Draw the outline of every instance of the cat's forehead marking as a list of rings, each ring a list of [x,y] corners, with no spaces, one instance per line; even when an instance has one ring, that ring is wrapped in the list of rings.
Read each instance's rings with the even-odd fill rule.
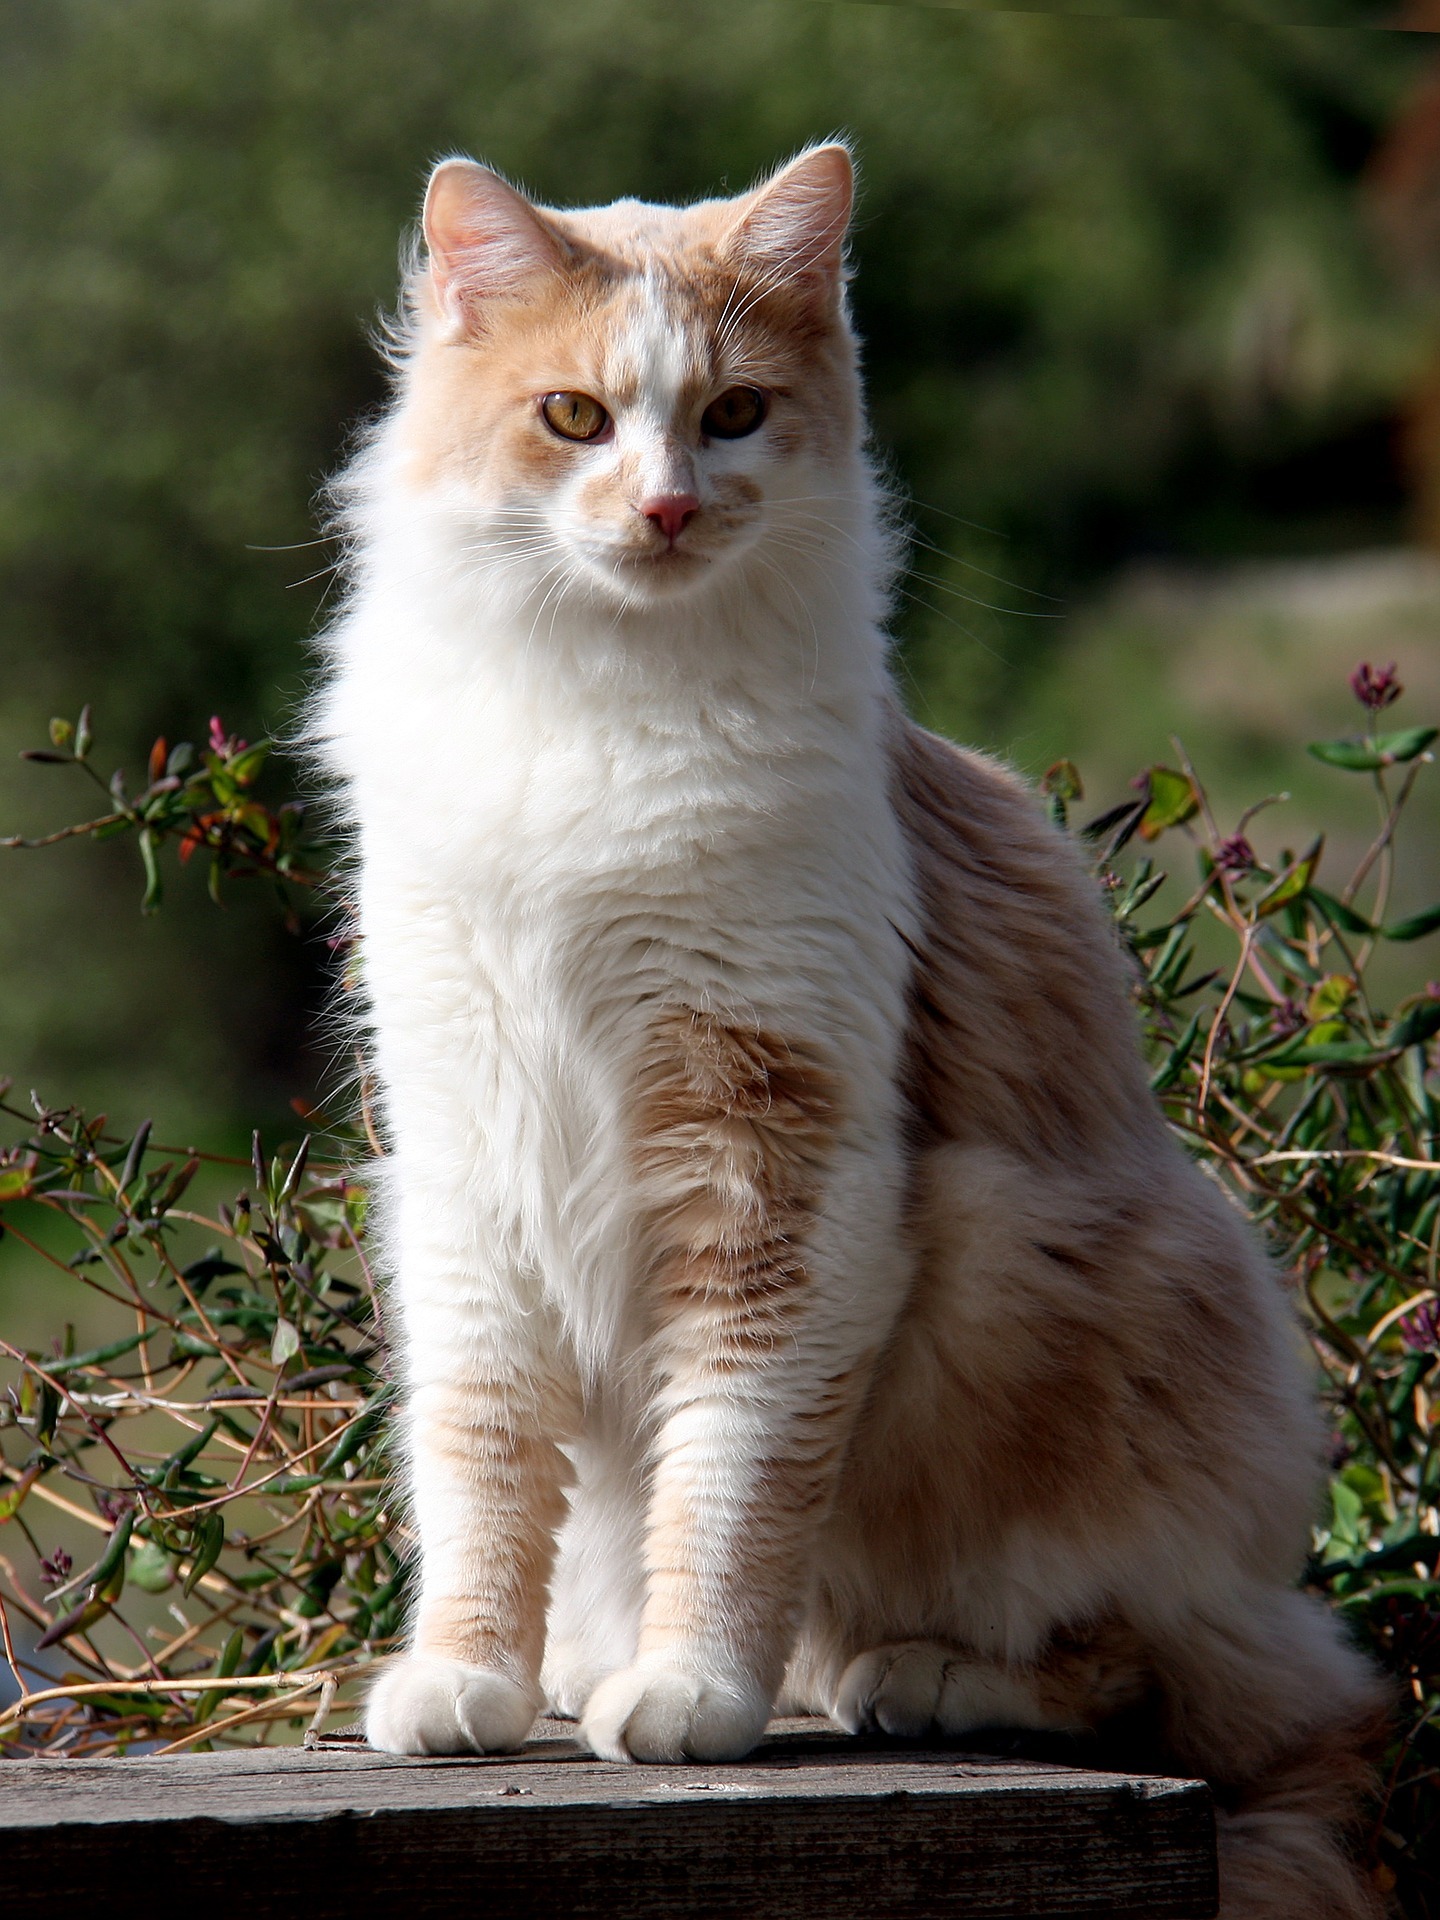
[[[605,349],[604,371],[607,388],[622,404],[641,407],[664,421],[672,418],[706,374],[707,344],[697,314],[680,298],[673,282],[659,270],[647,268],[630,286],[613,316]]]
[[[564,214],[559,223],[584,245],[599,249],[612,262],[611,296],[594,316],[599,369],[609,396],[622,407],[642,407],[667,421],[695,404],[713,382],[716,353],[715,325],[733,288],[734,274],[715,276],[711,249],[715,202],[685,209],[624,199],[611,205]]]

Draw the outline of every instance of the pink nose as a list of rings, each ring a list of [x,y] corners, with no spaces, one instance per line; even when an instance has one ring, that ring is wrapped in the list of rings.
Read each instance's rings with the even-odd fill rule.
[[[652,496],[640,503],[640,512],[655,524],[672,545],[680,533],[699,510],[700,502],[695,495],[687,493],[672,493]]]

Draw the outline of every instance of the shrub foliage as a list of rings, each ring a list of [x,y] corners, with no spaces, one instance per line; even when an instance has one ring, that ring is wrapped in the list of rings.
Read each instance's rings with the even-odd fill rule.
[[[383,1149],[370,1124],[324,1128],[248,1164],[157,1143],[147,1121],[133,1133],[4,1091],[0,1228],[30,1261],[37,1293],[47,1267],[102,1294],[128,1330],[86,1352],[66,1327],[43,1352],[0,1339],[8,1383],[0,1400],[0,1623],[22,1698],[0,1716],[0,1752],[93,1754],[267,1738],[277,1725],[321,1727],[339,1688],[393,1643],[402,1625],[409,1540],[389,1476],[384,1306],[366,1259],[360,1162]],[[1440,1827],[1440,1164],[1437,1148],[1439,982],[1382,1007],[1373,988],[1375,955],[1440,932],[1440,905],[1404,919],[1389,917],[1398,828],[1440,728],[1394,725],[1395,672],[1364,666],[1351,679],[1364,718],[1354,737],[1309,746],[1342,779],[1368,780],[1377,798],[1376,836],[1347,878],[1330,873],[1321,840],[1267,865],[1248,838],[1257,808],[1220,823],[1183,749],[1143,773],[1126,803],[1075,827],[1081,776],[1063,761],[1042,782],[1054,819],[1084,841],[1134,967],[1134,995],[1160,1101],[1182,1141],[1264,1231],[1314,1347],[1333,1430],[1332,1475],[1307,1574],[1395,1675],[1400,1708],[1369,1845],[1374,1874],[1418,1916],[1440,1912],[1431,1832]],[[206,859],[212,893],[245,876],[274,886],[292,920],[301,894],[327,889],[325,848],[309,843],[302,809],[256,796],[266,751],[212,729],[202,750],[156,742],[142,788],[94,773],[89,716],[51,723],[51,745],[29,757],[71,767],[105,794],[104,810],[39,842],[126,833],[138,842],[146,910],[159,905],[166,848]],[[90,1538],[94,1561],[80,1566],[50,1542],[60,1517]]]

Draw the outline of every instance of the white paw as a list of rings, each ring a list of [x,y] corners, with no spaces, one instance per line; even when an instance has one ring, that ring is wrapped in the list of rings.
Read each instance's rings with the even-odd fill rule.
[[[597,1756],[613,1760],[661,1763],[739,1759],[756,1744],[769,1719],[769,1700],[752,1690],[726,1688],[679,1671],[636,1666],[611,1675],[600,1683],[590,1698],[582,1722],[581,1734]]]
[[[933,1643],[914,1642],[874,1648],[854,1659],[841,1677],[833,1716],[849,1733],[875,1729],[897,1736],[917,1737],[937,1722],[945,1675],[946,1651]]]
[[[1038,1727],[1047,1723],[1032,1685],[1025,1676],[932,1642],[915,1641],[875,1647],[853,1660],[841,1678],[833,1715],[848,1732],[877,1729],[894,1736],[916,1738],[933,1729],[952,1736],[990,1727]]]
[[[561,1648],[545,1662],[541,1678],[541,1687],[550,1711],[561,1718],[578,1720],[583,1716],[587,1703],[598,1686],[614,1668],[588,1662],[572,1650]]]
[[[413,1653],[388,1666],[371,1693],[366,1708],[366,1736],[371,1747],[396,1754],[435,1755],[513,1751],[523,1744],[533,1724],[538,1704],[533,1696],[506,1676],[439,1655]]]

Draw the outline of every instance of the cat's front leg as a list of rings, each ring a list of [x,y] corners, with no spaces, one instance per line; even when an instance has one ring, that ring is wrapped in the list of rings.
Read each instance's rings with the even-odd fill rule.
[[[581,1730],[596,1754],[621,1761],[717,1760],[742,1756],[764,1731],[806,1601],[807,1552],[829,1501],[859,1401],[903,1287],[892,1175],[881,1129],[868,1141],[848,1125],[841,1082],[805,1050],[693,1015],[681,1027],[674,1055],[651,1071],[642,1108],[639,1172],[654,1206],[646,1284],[654,1290],[659,1374],[658,1427],[646,1536],[646,1596],[635,1663],[601,1682],[586,1706]]]
[[[395,1753],[426,1754],[512,1750],[524,1741],[538,1711],[546,1588],[564,1502],[565,1461],[556,1442],[565,1430],[564,1394],[535,1345],[535,1313],[526,1313],[512,1277],[477,1259],[474,1235],[445,1234],[448,1209],[440,1196],[412,1191],[402,1199],[398,1245],[403,1345],[409,1388],[405,1424],[412,1516],[420,1538],[419,1582],[409,1652],[387,1667],[367,1702],[366,1732],[371,1746]]]

